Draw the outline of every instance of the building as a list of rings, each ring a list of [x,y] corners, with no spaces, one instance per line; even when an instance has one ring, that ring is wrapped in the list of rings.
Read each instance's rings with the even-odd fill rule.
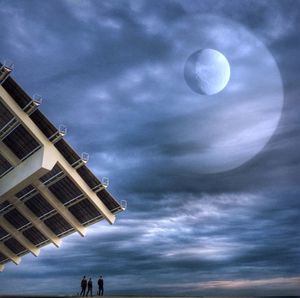
[[[0,271],[4,270],[4,264],[10,261],[19,264],[23,255],[29,253],[38,256],[41,247],[50,243],[58,247],[61,243],[61,238],[77,231],[81,236],[85,235],[88,226],[100,220],[104,219],[113,225],[117,213],[125,209],[125,204],[117,202],[106,189],[107,183],[102,182],[87,168],[86,163],[88,158],[87,154],[79,156],[63,138],[66,131],[64,127],[57,129],[38,108],[40,103],[39,98],[31,98],[10,76],[12,68],[1,64],[0,69],[0,206]]]

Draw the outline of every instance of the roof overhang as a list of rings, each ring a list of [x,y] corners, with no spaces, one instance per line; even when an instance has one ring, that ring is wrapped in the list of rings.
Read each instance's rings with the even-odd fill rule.
[[[6,262],[11,261],[16,264],[20,264],[20,256],[29,252],[36,256],[40,253],[38,248],[51,242],[59,248],[61,242],[61,238],[75,231],[84,237],[87,226],[102,219],[106,219],[109,224],[113,224],[116,218],[115,214],[125,209],[107,192],[105,185],[85,166],[86,160],[82,159],[64,140],[59,130],[37,109],[38,105],[31,105],[33,101],[12,78],[6,76],[4,84],[0,86],[0,238],[0,271],[2,271]]]

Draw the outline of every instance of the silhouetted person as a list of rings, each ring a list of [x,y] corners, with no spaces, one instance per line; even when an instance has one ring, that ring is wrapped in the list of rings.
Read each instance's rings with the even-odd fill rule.
[[[85,295],[87,284],[86,276],[83,276],[83,277],[81,281],[81,291],[80,296],[85,296]]]
[[[88,296],[89,292],[91,297],[92,295],[92,280],[90,277],[87,286],[88,284],[88,290],[86,296]]]
[[[104,290],[104,281],[102,276],[100,276],[100,278],[98,280],[98,292],[99,296],[103,296]]]

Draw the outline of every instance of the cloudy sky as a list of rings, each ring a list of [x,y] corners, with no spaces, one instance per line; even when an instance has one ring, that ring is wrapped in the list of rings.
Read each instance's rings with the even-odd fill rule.
[[[28,0],[0,0],[0,58],[12,60],[15,65],[13,76],[30,95],[39,94],[44,98],[41,109],[56,125],[65,124],[68,128],[67,140],[79,152],[89,152],[89,165],[98,176],[110,178],[110,191],[119,200],[127,200],[128,209],[119,215],[113,227],[103,221],[91,226],[85,239],[75,234],[64,239],[60,250],[51,246],[43,248],[38,258],[28,255],[22,259],[21,265],[8,264],[0,276],[0,294],[12,293],[77,294],[83,273],[96,279],[102,273],[105,279],[106,294],[175,295],[295,295],[300,293],[300,188],[299,184],[300,108],[300,58],[300,1],[166,1],[106,1],[54,0],[50,1]],[[224,91],[212,96],[201,96],[188,88],[182,72],[186,60],[193,52],[203,48],[215,48],[226,56],[231,66],[231,79]]]

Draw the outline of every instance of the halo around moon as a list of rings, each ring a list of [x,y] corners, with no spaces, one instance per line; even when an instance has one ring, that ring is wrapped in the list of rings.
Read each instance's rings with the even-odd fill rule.
[[[178,168],[195,173],[214,173],[227,171],[242,165],[261,152],[276,130],[281,114],[283,102],[283,91],[280,73],[275,60],[265,45],[251,32],[240,24],[219,17],[208,15],[202,15],[194,17],[186,17],[175,23],[168,34],[177,38],[174,50],[174,58],[165,62],[164,68],[167,72],[170,84],[161,85],[162,92],[167,93],[169,114],[173,115],[177,119],[172,131],[180,132],[180,137],[169,141],[173,144],[171,148],[175,155],[172,161]],[[197,62],[205,53],[201,49],[216,49],[230,61],[230,70],[223,61],[217,70],[217,79],[205,82],[204,75],[200,75],[200,85],[195,69],[191,69]],[[210,94],[209,98],[199,94]],[[158,86],[155,94],[160,91]],[[161,109],[168,108],[162,105]]]
[[[223,90],[226,86],[230,78],[230,66],[228,61],[224,55],[218,51],[213,49],[201,49],[191,54],[188,58],[185,64],[184,69],[184,76],[185,80],[188,85],[194,92],[205,95],[210,95],[215,94]]]

